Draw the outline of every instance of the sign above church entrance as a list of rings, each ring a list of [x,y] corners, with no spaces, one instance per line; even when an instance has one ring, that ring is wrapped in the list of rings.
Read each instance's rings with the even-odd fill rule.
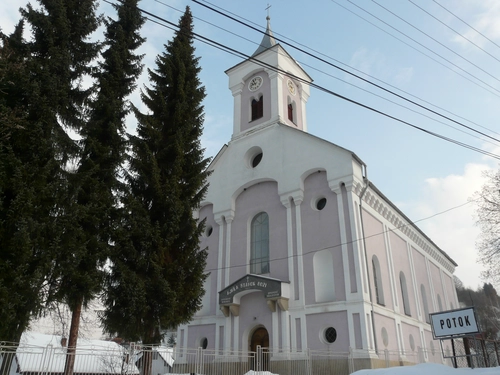
[[[281,297],[282,293],[280,280],[253,275],[247,275],[220,291],[219,294],[219,304],[224,305],[233,303],[234,296],[242,292],[252,290],[256,290],[264,292],[265,298],[268,299]]]
[[[430,314],[433,335],[435,339],[454,336],[462,336],[479,333],[479,329],[477,323],[474,308],[472,307],[461,309],[453,310]]]

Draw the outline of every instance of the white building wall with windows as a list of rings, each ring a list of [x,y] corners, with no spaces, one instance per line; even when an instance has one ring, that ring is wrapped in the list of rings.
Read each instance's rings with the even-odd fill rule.
[[[350,349],[414,350],[439,346],[433,342],[427,313],[458,306],[452,276],[456,264],[420,230],[366,178],[366,164],[351,151],[307,133],[306,109],[311,78],[280,45],[275,43],[268,24],[268,34],[253,57],[228,70],[229,86],[234,98],[234,119],[233,136],[211,163],[208,192],[198,213],[200,220],[206,220],[206,228],[199,245],[208,250],[206,292],[202,308],[190,323],[178,328],[181,346],[188,348],[200,347],[217,350],[255,351],[256,345],[300,351],[306,349],[346,352]]]

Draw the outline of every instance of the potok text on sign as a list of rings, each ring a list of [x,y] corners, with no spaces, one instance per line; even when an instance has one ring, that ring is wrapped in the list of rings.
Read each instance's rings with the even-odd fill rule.
[[[478,333],[479,331],[475,316],[474,307],[464,308],[465,309],[453,310],[431,314],[430,313],[432,327],[434,338],[438,338]]]

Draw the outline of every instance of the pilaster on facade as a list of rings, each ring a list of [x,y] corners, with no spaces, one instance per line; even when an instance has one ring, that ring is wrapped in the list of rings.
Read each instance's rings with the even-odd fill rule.
[[[428,278],[431,297],[432,307],[433,307],[433,311],[438,311],[437,307],[436,296],[434,285],[433,281],[432,272],[429,259],[426,256],[425,261]]]
[[[234,99],[233,110],[234,110],[233,115],[233,134],[238,134],[241,130],[241,112],[242,114],[241,107],[241,96],[244,85],[244,82],[241,82],[230,88]]]
[[[407,242],[407,247],[408,257],[410,265],[411,276],[415,299],[417,314],[417,318],[422,321],[422,312],[420,299],[418,289],[418,285],[417,281],[415,268],[413,256],[411,245]]]
[[[224,227],[225,221],[223,215],[219,214],[214,216],[215,221],[219,227],[219,241],[218,248],[217,271],[217,291],[222,290],[223,287],[222,283],[224,271],[223,270],[224,250]],[[221,313],[218,309],[216,315],[220,315]]]
[[[294,281],[295,275],[294,267],[293,240],[293,228],[292,207],[292,203],[291,198],[289,194],[280,195],[280,199],[281,203],[285,206],[286,210],[286,220],[287,246],[287,250],[288,262],[287,260],[288,267],[289,279]],[[290,296],[295,296],[295,286],[293,282],[290,285]]]
[[[234,219],[234,212],[230,212],[225,215],[226,228],[226,242],[225,261],[225,265],[224,270],[225,278],[223,288],[230,284],[230,271],[231,261],[230,257],[231,253],[231,224]]]
[[[383,225],[384,235],[384,239],[386,254],[387,264],[389,272],[389,275],[391,294],[394,306],[393,307],[398,314],[401,310],[401,306],[398,302],[399,298],[398,299],[397,286],[397,277],[395,273],[393,260],[392,253],[391,243],[389,235],[389,230],[386,225]]]
[[[299,300],[300,305],[305,305],[305,296],[304,273],[303,255],[302,228],[301,209],[300,209],[303,199],[303,192],[299,192],[302,194],[292,194],[294,205],[295,203],[296,223],[296,238],[298,273],[299,295]]]
[[[344,202],[341,185],[344,183],[337,179],[333,182],[329,182],[329,186],[332,191],[336,194],[338,210],[338,215],[340,230],[340,239],[342,254],[345,291],[346,300],[348,301],[353,298],[352,293],[351,279],[351,275],[349,263],[348,244],[351,240],[347,235],[347,232],[345,218],[349,214],[344,211]]]
[[[283,76],[276,71],[267,68],[263,70],[268,74],[270,81],[271,96],[268,100],[271,106],[271,112],[270,123],[281,122],[280,115],[280,106],[282,106],[282,89],[281,91]]]
[[[443,286],[443,290],[444,296],[443,295],[445,306],[444,310],[447,310],[450,306],[450,302],[448,294],[448,288],[444,280],[443,270],[441,269],[439,269],[439,273],[441,285]]]

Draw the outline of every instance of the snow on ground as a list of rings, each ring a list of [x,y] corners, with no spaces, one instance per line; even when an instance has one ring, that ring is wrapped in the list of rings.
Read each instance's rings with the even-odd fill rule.
[[[500,375],[500,367],[488,368],[475,368],[477,369],[463,368],[455,369],[448,366],[437,364],[431,364],[420,364],[412,366],[399,367],[395,367],[383,369],[367,370],[361,370],[353,373],[352,375]]]

